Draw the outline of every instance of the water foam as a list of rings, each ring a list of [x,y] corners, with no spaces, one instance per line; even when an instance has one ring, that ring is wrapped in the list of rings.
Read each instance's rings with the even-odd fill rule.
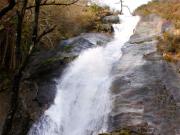
[[[106,130],[108,126],[108,120],[107,122],[108,115],[111,110],[110,90],[109,90],[112,81],[111,76],[111,71],[114,63],[117,62],[122,55],[121,49],[123,46],[129,39],[140,18],[137,16],[133,16],[127,12],[125,12],[124,15],[119,16],[122,24],[114,24],[114,40],[103,47],[99,47],[88,49],[80,54],[72,63],[70,63],[63,76],[58,80],[57,90],[57,94],[54,103],[45,113],[38,122],[34,124],[29,133],[29,135],[95,135]],[[126,0],[125,2],[132,10],[143,3],[148,1],[138,0],[133,1],[131,0]],[[99,0],[102,4],[108,4],[112,8],[119,9],[118,4],[113,4],[117,2],[116,0],[107,0],[103,2]]]

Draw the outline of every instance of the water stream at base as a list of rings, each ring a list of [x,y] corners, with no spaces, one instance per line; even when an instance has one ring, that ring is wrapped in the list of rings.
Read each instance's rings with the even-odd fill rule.
[[[122,24],[114,24],[114,40],[103,47],[99,47],[88,49],[80,54],[72,63],[70,63],[63,76],[58,80],[57,90],[57,94],[54,103],[44,114],[37,123],[34,124],[28,134],[29,135],[97,135],[98,133],[106,131],[108,124],[108,115],[111,110],[110,90],[109,90],[112,81],[111,76],[111,70],[114,63],[118,61],[122,54],[121,49],[125,42],[127,42],[133,33],[133,31],[139,20],[139,17],[130,15],[128,10],[124,8],[124,15],[119,16]],[[138,6],[144,3],[148,2],[148,0],[125,0],[125,4],[130,7],[132,11]],[[119,2],[116,0],[107,0],[103,2],[100,0],[95,2],[102,4],[108,4],[112,9],[120,10],[120,5],[115,3]]]

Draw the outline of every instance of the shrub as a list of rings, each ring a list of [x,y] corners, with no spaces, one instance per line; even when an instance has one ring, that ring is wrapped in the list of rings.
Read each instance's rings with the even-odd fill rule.
[[[171,21],[175,24],[176,28],[180,28],[180,2],[172,2],[174,1],[168,2],[153,1],[149,2],[149,3],[138,8],[137,9],[135,12],[137,14],[141,14],[139,15],[145,16],[149,14],[153,14],[151,13],[157,14],[166,19]]]
[[[168,61],[175,62],[180,60],[180,2],[175,1],[171,0],[172,1],[152,1],[147,4],[140,7],[134,13],[144,16],[154,13],[152,14],[156,14],[169,21],[173,23],[175,27],[174,31],[170,34],[171,33],[165,32],[163,33],[161,38],[158,38],[159,42],[158,45],[158,49],[163,55],[164,59],[165,59]]]

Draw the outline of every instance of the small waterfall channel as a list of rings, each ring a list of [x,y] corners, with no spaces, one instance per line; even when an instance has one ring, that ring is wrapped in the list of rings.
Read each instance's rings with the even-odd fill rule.
[[[59,80],[57,80],[57,94],[54,103],[44,114],[38,122],[34,124],[28,134],[29,135],[96,135],[107,130],[108,124],[108,115],[111,110],[110,89],[111,84],[112,80],[111,75],[111,71],[114,63],[118,61],[122,55],[121,49],[126,42],[128,41],[134,30],[140,18],[137,16],[132,16],[126,8],[124,10],[124,14],[119,16],[122,23],[113,25],[114,29],[114,40],[110,42],[105,46],[102,46],[88,49],[82,52],[74,61],[70,63],[65,72]],[[148,2],[148,0],[124,0],[125,5],[127,5],[131,11],[132,11],[140,5]],[[95,2],[101,5],[105,4],[116,10],[120,10],[120,4],[118,0],[100,0]]]

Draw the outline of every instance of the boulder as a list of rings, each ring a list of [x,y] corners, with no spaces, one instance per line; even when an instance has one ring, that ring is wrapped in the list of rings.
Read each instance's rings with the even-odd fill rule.
[[[99,25],[97,29],[98,29],[99,32],[105,32],[112,33],[114,30],[111,24],[102,24],[100,25]]]
[[[103,23],[111,23],[115,24],[120,23],[120,20],[118,15],[110,15],[112,16],[107,16],[102,19]]]

